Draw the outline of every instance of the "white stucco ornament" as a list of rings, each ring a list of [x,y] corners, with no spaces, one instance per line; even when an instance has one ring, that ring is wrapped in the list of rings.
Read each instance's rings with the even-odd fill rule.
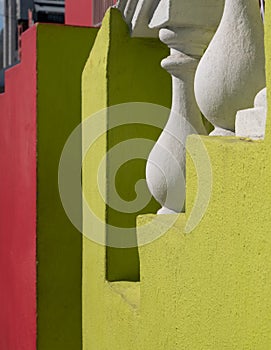
[[[120,10],[122,14],[124,19],[128,25],[130,29],[132,37],[153,37],[158,38],[158,30],[154,28],[150,29],[148,25],[157,6],[160,0],[118,0],[116,7]]]
[[[157,213],[163,214],[180,212],[184,210],[185,186],[186,139],[189,134],[206,134],[200,111],[195,100],[194,91],[194,77],[199,60],[211,39],[221,18],[223,7],[223,1],[211,0],[207,1],[193,0],[161,0],[158,5],[150,22],[150,28],[160,29],[159,36],[161,41],[165,43],[171,50],[171,55],[162,61],[162,67],[172,75],[172,90],[173,94],[172,107],[168,122],[156,144],[151,152],[147,163],[146,174],[147,183],[152,194],[163,208]]]
[[[236,136],[241,137],[250,138],[256,140],[264,139],[265,133],[266,118],[267,112],[267,108],[266,87],[257,94],[254,103],[254,108],[247,109],[243,110],[237,112],[236,119]]]
[[[265,67],[263,23],[260,15],[259,4],[258,0],[226,0],[223,16],[218,29],[202,59],[197,70],[195,80],[195,94],[197,102],[202,112],[205,116],[216,128],[212,135],[223,134],[223,129],[226,129],[224,134],[227,135],[230,131],[234,132],[235,128],[235,119],[237,111],[243,109],[253,107],[253,100],[258,91],[264,88],[265,84]]]

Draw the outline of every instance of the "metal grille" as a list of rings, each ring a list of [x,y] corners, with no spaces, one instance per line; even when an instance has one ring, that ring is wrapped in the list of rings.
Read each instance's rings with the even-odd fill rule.
[[[101,23],[105,13],[108,8],[116,3],[116,0],[93,0],[93,26],[99,26]]]

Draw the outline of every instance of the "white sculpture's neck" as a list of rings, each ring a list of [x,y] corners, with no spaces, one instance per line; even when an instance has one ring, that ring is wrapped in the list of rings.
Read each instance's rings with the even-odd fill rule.
[[[157,143],[150,154],[146,171],[147,183],[152,194],[163,207],[158,213],[163,214],[184,211],[185,189],[186,139],[188,135],[197,133],[202,134],[207,134],[202,121],[202,117],[194,96],[194,82],[195,72],[206,43],[202,39],[202,31],[194,28],[170,28],[161,29],[159,34],[160,40],[166,44],[170,49],[170,56],[162,61],[162,67],[168,71],[172,77],[172,107],[168,122],[165,127]],[[211,37],[211,32],[205,31],[205,40]]]
[[[201,57],[213,34],[213,30],[208,29],[202,30],[202,28],[191,27],[177,28],[170,28],[161,29],[159,33],[159,39],[170,48],[170,55],[162,61],[161,65],[172,77],[172,112],[169,120],[178,116],[190,123],[193,128],[193,131],[202,134],[206,133],[201,114],[196,102],[194,92],[194,85],[195,73]],[[185,138],[188,136],[185,133]],[[182,131],[179,132],[184,135]]]
[[[193,89],[195,72],[199,61],[218,25],[223,11],[224,0],[120,0],[119,7],[131,29],[131,36],[154,35],[159,32],[160,39],[170,48],[170,56],[162,61],[162,67],[166,69],[172,77],[172,86],[173,96],[172,107],[168,122],[150,155],[147,163],[146,176],[148,185],[152,194],[161,205],[163,209],[158,213],[165,213],[180,212],[184,210],[185,188],[185,157],[186,151],[185,144],[188,135],[197,133],[206,134],[205,128],[202,121],[202,115],[196,103]],[[151,30],[146,30],[146,22]]]
[[[172,99],[171,116],[169,117],[175,118],[179,118],[179,123],[183,119],[190,123],[196,133],[205,134],[205,129],[202,121],[202,117],[196,102],[194,94],[194,90],[193,86],[194,82],[195,71],[198,64],[198,60],[194,58],[181,53],[176,54],[174,51],[174,54],[170,56],[162,62],[162,66],[170,73],[172,74]],[[180,125],[181,128],[181,122]]]

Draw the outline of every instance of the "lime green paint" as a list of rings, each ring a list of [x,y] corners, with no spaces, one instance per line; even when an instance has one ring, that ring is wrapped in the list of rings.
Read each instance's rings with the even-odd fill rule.
[[[269,86],[271,86],[271,78],[269,75],[271,71],[271,53],[270,55],[271,49],[271,6],[269,1],[266,1],[265,8],[265,37],[266,63],[267,85],[267,97],[268,101],[271,101],[271,90],[270,88],[268,89]],[[271,111],[269,107],[267,114],[268,113],[266,132],[266,142],[271,142]]]
[[[141,283],[126,282],[110,283],[105,280],[105,249],[84,238],[83,299],[83,340],[84,350],[130,349],[135,350],[149,349],[192,350],[198,349],[215,350],[238,350],[242,349],[267,350],[271,349],[271,214],[271,134],[270,113],[269,111],[265,141],[251,141],[246,139],[213,137],[201,137],[211,162],[213,181],[213,186],[210,201],[206,212],[202,220],[190,234],[185,233],[185,226],[195,204],[198,188],[198,175],[191,157],[199,154],[199,137],[193,136],[188,139],[187,176],[187,203],[186,214],[180,214],[172,228],[161,238],[139,249]],[[266,50],[268,101],[271,105],[270,87],[271,83],[271,12],[267,1],[266,26]],[[98,71],[104,75],[104,91],[108,77],[105,72],[106,63],[102,60],[91,74],[85,74],[83,95],[89,90],[88,84]],[[101,45],[102,36],[110,30],[108,15],[95,45]],[[171,216],[158,216],[158,223],[152,226],[151,231],[156,232]],[[138,225],[149,223],[153,216],[145,215],[138,217]],[[94,63],[94,59],[100,57],[96,47],[86,69]],[[105,152],[107,148],[105,137],[99,151]],[[84,185],[89,191],[94,184],[85,180]],[[104,214],[103,204],[99,203],[99,211]],[[199,163],[200,171],[206,165]]]
[[[170,107],[171,101],[171,83],[170,76],[160,66],[161,60],[169,54],[167,47],[161,44],[158,40],[148,39],[131,39],[126,25],[117,11],[111,15],[111,29],[110,46],[108,60],[108,105],[110,106],[122,103],[131,102],[145,102],[157,104]],[[139,281],[139,265],[138,252],[136,248],[126,249],[107,248],[107,279],[111,281],[120,280],[126,280]],[[118,173],[116,184],[108,182],[109,194],[110,197],[110,189],[115,185],[117,190],[124,200],[129,201],[135,199],[135,194],[134,187],[138,180],[145,178],[145,174],[146,162],[142,160],[134,160]],[[137,127],[129,125],[116,128],[112,130],[108,133],[108,149],[122,141],[134,138],[152,139],[157,140],[160,131],[152,127],[143,126]],[[127,214],[115,211],[109,205],[107,209],[107,217],[108,223],[120,227],[135,227],[136,217],[140,214],[152,212],[156,212],[160,206],[153,200],[149,205],[137,213]],[[110,178],[111,167],[108,165],[108,171],[107,178]],[[111,232],[107,232],[109,240]],[[136,232],[134,234],[136,240]]]
[[[268,350],[271,344],[271,321],[270,317],[271,307],[270,295],[271,261],[271,210],[270,149],[262,142],[253,142],[231,138],[207,138],[202,138],[210,158],[213,174],[213,189],[211,199],[203,220],[190,234],[185,234],[185,225],[190,214],[198,188],[197,174],[190,156],[187,162],[187,214],[181,214],[176,223],[162,238],[151,244],[140,249],[141,273],[144,278],[141,284],[141,301],[140,318],[143,329],[139,342],[143,339],[146,348],[153,349],[239,349]],[[197,137],[190,137],[188,144],[188,148],[192,154],[198,154]],[[143,330],[152,325],[153,333],[149,338]],[[161,225],[169,218],[161,216],[157,225]],[[139,219],[140,226],[151,218],[143,217]],[[153,231],[157,230],[157,226],[153,226]]]
[[[58,165],[61,153],[66,140],[71,132],[81,122],[81,74],[97,33],[97,29],[58,26],[54,25],[38,25],[37,48],[37,71],[38,77],[37,100],[37,124],[38,132],[37,153],[38,189],[37,236],[37,286],[38,298],[37,303],[38,313],[37,318],[38,329],[37,342],[39,350],[70,350],[81,349],[82,345],[82,318],[81,297],[82,239],[81,235],[73,226],[67,217],[63,209],[58,192]],[[78,156],[81,157],[80,144],[78,144]]]
[[[127,102],[145,102],[158,104],[169,107],[171,102],[170,76],[160,67],[161,60],[168,55],[168,48],[155,39],[131,39],[128,29],[118,10],[112,9],[107,13],[83,74],[83,116],[87,117],[103,108]],[[110,131],[96,143],[95,148],[89,151],[85,161],[87,166],[83,177],[89,180],[85,182],[84,191],[91,208],[95,208],[96,214],[110,224],[119,227],[135,227],[136,216],[143,213],[154,212],[159,208],[154,200],[145,208],[138,213],[126,214],[105,206],[97,188],[93,189],[99,164],[105,152],[120,142],[134,138],[146,138],[156,140],[161,130],[143,125],[138,127],[124,125]],[[106,264],[107,280],[112,281],[124,280],[131,281],[139,281],[139,267],[138,252],[136,248],[123,249],[107,248]],[[146,162],[141,160],[134,160],[122,167],[116,177],[116,188],[119,194],[127,201],[133,200],[135,196],[134,186],[138,180],[145,177],[145,170]],[[104,179],[105,192],[110,197],[110,190],[115,184],[110,179],[111,168],[107,165],[106,184]],[[110,127],[111,119],[108,113],[104,122]],[[111,233],[107,231],[107,238],[109,241]],[[134,229],[134,236],[136,240],[136,233]],[[148,71],[148,79],[145,78]],[[161,88],[157,89],[160,84]]]

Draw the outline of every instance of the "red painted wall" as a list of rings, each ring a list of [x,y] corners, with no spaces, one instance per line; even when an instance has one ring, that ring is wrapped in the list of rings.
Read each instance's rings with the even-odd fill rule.
[[[65,3],[65,24],[68,25],[82,26],[86,26],[90,27],[94,25],[93,20],[93,3],[96,1],[106,1],[104,0],[66,0]],[[113,2],[115,3],[118,1],[116,0]]]
[[[5,93],[0,94],[0,228],[0,350],[36,350],[36,27],[33,27],[22,35],[22,62],[6,72],[5,83]]]
[[[94,0],[66,0],[65,3],[65,24],[69,25],[82,26],[92,26],[92,1]],[[100,1],[102,0],[97,0]]]

